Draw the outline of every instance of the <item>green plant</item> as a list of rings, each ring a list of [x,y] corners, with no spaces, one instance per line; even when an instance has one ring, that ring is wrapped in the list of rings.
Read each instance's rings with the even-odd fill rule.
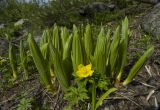
[[[65,70],[61,57],[60,59],[60,55],[53,45],[51,43],[50,48],[51,56],[51,60],[53,65],[54,71],[55,74],[57,79],[58,79],[59,83],[64,91],[66,91],[69,86],[69,81]]]
[[[9,55],[10,65],[12,69],[12,70],[14,81],[17,77],[17,67],[16,56],[14,50],[14,49],[11,43],[9,45]]]
[[[116,31],[114,32],[113,39],[114,40],[110,41],[111,35],[110,36],[110,31],[109,29],[107,33],[106,36],[103,28],[102,28],[98,36],[97,41],[95,48],[94,54],[93,54],[87,50],[87,49],[91,48],[89,47],[95,43],[90,43],[90,40],[86,40],[85,45],[85,51],[82,51],[84,50],[79,47],[83,47],[83,42],[79,42],[83,39],[87,39],[85,38],[81,38],[80,40],[76,40],[76,41],[80,41],[74,44],[73,42],[73,50],[80,51],[74,56],[71,57],[76,58],[78,59],[74,61],[81,62],[76,65],[75,69],[77,72],[78,64],[83,64],[88,63],[85,61],[89,61],[89,63],[93,64],[92,70],[93,69],[94,71],[93,76],[91,75],[88,76],[89,78],[84,77],[87,81],[90,86],[91,92],[90,91],[86,92],[89,94],[92,93],[92,99],[91,97],[92,103],[92,110],[96,110],[100,105],[105,98],[111,93],[116,91],[117,89],[112,85],[116,85],[121,83],[121,78],[125,64],[126,64],[127,54],[128,41],[131,34],[130,30],[128,28],[128,20],[126,17],[125,19],[122,23],[121,34],[120,33],[120,27],[117,27]],[[150,47],[144,54],[137,62],[133,67],[129,73],[127,78],[126,79],[122,84],[126,86],[128,84],[132,81],[133,78],[148,60],[152,54],[154,49],[153,47]],[[100,80],[96,81],[99,77],[97,76],[105,77],[109,77],[110,81],[105,85],[109,87],[108,88],[104,94],[100,97],[98,101],[96,99],[97,95],[98,83]],[[85,81],[80,76],[75,75],[75,79],[76,78],[80,79],[75,81],[75,83],[79,83],[79,81],[80,80]],[[88,74],[89,71],[86,69],[81,69],[81,74]],[[86,28],[86,32],[91,34],[88,26]],[[75,34],[77,37],[77,31],[74,27],[73,31],[76,31]],[[85,60],[80,60],[80,58],[85,58]],[[87,56],[85,56],[85,52],[87,53]],[[88,38],[90,38],[90,35],[88,35]],[[86,34],[85,33],[85,36],[86,38]],[[113,82],[110,84],[108,83]],[[87,68],[88,64],[86,67]]]
[[[122,23],[122,27],[118,26],[114,33],[112,37],[110,29],[106,33],[103,27],[102,27],[97,39],[98,40],[93,40],[91,28],[89,24],[86,27],[84,33],[80,31],[74,24],[73,29],[73,35],[68,32],[66,28],[62,28],[60,33],[57,25],[54,26],[53,32],[47,31],[42,38],[41,43],[39,47],[32,37],[29,35],[28,41],[33,58],[41,77],[46,83],[48,85],[52,86],[51,79],[49,75],[49,70],[51,69],[60,84],[62,89],[65,93],[65,99],[68,100],[70,105],[69,108],[79,105],[80,102],[87,101],[88,103],[92,102],[92,110],[96,110],[107,96],[117,90],[117,86],[121,85],[121,84],[125,86],[129,84],[135,76],[146,63],[153,53],[154,47],[152,46],[144,53],[131,69],[127,77],[124,81],[121,81],[121,77],[123,76],[123,70],[126,64],[127,56],[128,42],[131,35],[131,31],[129,30],[128,23],[128,19],[126,18]],[[100,96],[98,95],[100,91],[105,92]],[[69,83],[72,81],[74,83]],[[46,59],[49,58],[49,60]]]
[[[69,75],[70,71],[67,66],[65,68],[64,65],[65,64],[67,65],[69,58],[68,60],[69,53],[71,46],[71,42],[72,38],[71,36],[66,40],[68,41],[63,40],[63,45],[65,45],[63,49],[63,47],[61,42],[60,41],[66,36],[66,34],[62,34],[62,39],[61,37],[60,39],[58,27],[55,24],[53,31],[53,33],[48,30],[45,30],[42,37],[40,44],[40,48],[35,41],[31,36],[31,34],[28,38],[28,41],[30,49],[30,51],[32,55],[37,68],[40,74],[40,76],[46,87],[52,87],[51,89],[53,90],[53,85],[51,81],[52,80],[51,75],[51,74],[55,73],[54,74],[58,80],[63,90],[66,91],[66,90],[69,86]],[[62,50],[64,50],[63,54],[61,56]],[[62,59],[63,56],[63,61]],[[64,32],[66,32],[65,30]],[[68,76],[67,74],[68,72]],[[64,35],[64,37],[63,36]]]
[[[78,65],[83,64],[84,64],[84,56],[82,46],[81,36],[80,38],[77,27],[74,25],[73,28],[73,35],[72,50],[72,55],[71,53],[72,57],[71,55],[72,61],[74,72],[76,72],[78,68]]]
[[[14,76],[13,75],[10,70],[9,67],[10,69],[10,62],[8,58],[6,57],[1,57],[0,55],[0,71],[1,71],[0,75],[1,73],[0,78],[1,76],[0,87],[1,89],[0,90],[2,90],[3,92],[4,89],[13,87],[14,83],[13,85],[13,80],[10,78]]]
[[[127,77],[123,83],[123,85],[126,85],[130,83],[135,76],[145,64],[146,60],[147,62],[148,60],[153,53],[154,49],[153,45],[152,47],[151,47],[145,52],[143,56],[140,57],[140,58],[132,68],[129,73]]]
[[[27,54],[25,50],[24,51],[23,41],[20,41],[20,55],[21,65],[24,70],[24,79],[27,80],[28,78],[28,73],[29,75],[28,70],[28,66],[27,62],[28,64],[27,58]]]
[[[19,101],[21,102],[18,104],[17,110],[32,110],[32,103],[33,99],[31,98],[23,98]]]
[[[40,73],[40,78],[42,82],[47,88],[48,89],[52,91],[54,91],[54,90],[51,80],[51,76],[49,71],[49,67],[46,60],[44,58],[40,49],[31,35],[29,35],[28,40],[30,51],[32,55],[34,61],[39,73]]]
[[[77,87],[70,87],[67,92],[65,96],[65,99],[69,101],[70,101],[70,105],[69,106],[71,107],[75,105],[79,105],[78,104],[80,101],[84,103],[86,99],[90,99],[89,98],[87,94],[88,91],[86,89],[84,84],[81,84],[81,85],[76,88]]]

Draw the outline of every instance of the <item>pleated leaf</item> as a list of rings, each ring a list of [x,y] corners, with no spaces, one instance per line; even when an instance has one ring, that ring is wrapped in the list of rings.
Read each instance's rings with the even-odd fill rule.
[[[102,28],[98,36],[98,37],[95,50],[94,55],[94,62],[93,60],[94,64],[94,69],[99,73],[104,74],[106,70],[106,51],[105,53],[106,49],[105,51],[106,47],[106,38],[104,34],[104,29]]]
[[[110,30],[107,31],[106,40],[106,64],[108,67],[109,60],[110,48],[111,43],[110,40]]]
[[[28,66],[27,62],[28,64],[27,59],[27,54],[24,49],[23,42],[21,39],[20,44],[20,55],[21,65],[24,70],[24,74],[25,73],[24,77],[27,81],[28,77]]]
[[[57,25],[55,24],[54,26],[52,38],[52,44],[58,51],[59,53],[60,51],[61,44],[59,43],[61,43],[60,40],[59,31]]]
[[[110,57],[109,55],[110,59],[109,61],[110,67],[110,69],[112,74],[113,77],[115,73],[114,72],[115,68],[118,55],[118,51],[120,38],[119,31],[119,27],[117,27],[116,31],[114,33],[113,40],[111,44],[110,51]]]
[[[28,39],[29,48],[35,64],[39,73],[40,73],[40,78],[41,80],[47,88],[53,90],[52,84],[51,81],[51,75],[50,75],[48,66],[40,50],[40,49],[31,35],[32,34],[29,34]]]
[[[67,40],[64,47],[63,54],[63,60],[67,59],[65,58],[70,58],[71,56],[72,42],[72,35],[70,35],[70,36]]]
[[[49,29],[45,29],[47,30],[44,30],[40,41],[40,46],[41,46],[46,43],[48,43],[49,40],[51,36]]]
[[[80,64],[84,64],[83,57],[84,59],[83,54],[84,56],[82,46],[81,39],[78,33],[77,27],[74,25],[73,28],[73,35],[72,50],[72,60],[74,71],[75,72],[76,72],[78,67]]]
[[[61,36],[63,49],[64,50],[67,40],[69,37],[69,33],[66,27],[62,27],[64,28],[61,28]]]
[[[43,44],[40,48],[43,56],[45,60],[49,57],[49,47],[48,43],[44,43],[46,44]]]
[[[93,46],[93,40],[91,32],[91,28],[89,24],[87,24],[84,35],[84,43],[85,51],[88,59],[89,61],[91,54],[92,56]]]
[[[127,16],[123,22],[122,20],[122,31],[120,43],[119,48],[119,53],[118,62],[119,66],[118,64],[119,69],[118,67],[118,73],[117,80],[120,81],[122,75],[123,69],[126,63],[127,58],[127,54],[128,42],[129,33],[127,32],[129,32],[128,25],[128,21]]]
[[[61,86],[62,90],[65,92],[69,86],[69,80],[64,68],[64,66],[62,62],[62,59],[61,59],[59,54],[57,50],[57,48],[56,50],[52,44],[50,44],[50,51],[51,55],[50,53],[50,58],[52,62],[52,64],[54,68],[54,72],[56,77],[58,81]]]

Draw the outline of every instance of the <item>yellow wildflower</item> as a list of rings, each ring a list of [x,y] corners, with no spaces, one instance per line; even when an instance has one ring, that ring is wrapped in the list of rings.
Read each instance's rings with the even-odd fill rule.
[[[77,70],[76,75],[80,78],[85,78],[91,76],[92,76],[92,75],[94,71],[92,69],[91,71],[92,65],[90,64],[85,66],[81,64],[78,66],[78,72]]]

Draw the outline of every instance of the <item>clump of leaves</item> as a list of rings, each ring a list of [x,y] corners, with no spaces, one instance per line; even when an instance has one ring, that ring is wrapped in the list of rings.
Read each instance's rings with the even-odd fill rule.
[[[78,105],[79,102],[85,102],[86,99],[89,99],[87,92],[88,92],[86,88],[84,88],[86,87],[81,85],[77,87],[70,87],[65,95],[65,97],[64,98],[69,101],[70,106]]]
[[[1,90],[12,87],[14,84],[13,85],[13,80],[10,78],[13,77],[11,72],[9,68],[10,68],[10,66],[9,59],[6,57],[1,57],[0,55],[0,81],[1,79],[0,84],[0,90]]]
[[[32,110],[32,106],[33,98],[23,98],[19,101],[21,102],[18,104],[17,110]]]
[[[83,34],[79,28],[77,28],[74,24],[73,29],[73,33],[70,35],[66,28],[62,28],[60,35],[58,25],[55,25],[53,31],[45,31],[42,37],[41,41],[40,46],[37,44],[31,35],[29,35],[28,40],[29,45],[32,56],[39,73],[40,73],[40,77],[44,85],[49,89],[53,89],[53,85],[51,77],[51,73],[53,73],[57,79],[61,87],[65,94],[65,99],[69,101],[70,107],[80,105],[80,102],[84,102],[88,103],[92,102],[92,110],[96,110],[100,105],[106,97],[117,90],[117,86],[121,85],[125,86],[129,84],[135,76],[141,69],[146,63],[154,52],[154,47],[150,46],[148,50],[144,53],[131,69],[128,74],[128,75],[124,81],[120,80],[124,73],[124,68],[126,64],[127,57],[127,53],[128,45],[131,34],[128,23],[128,19],[126,17],[122,22],[122,27],[118,26],[114,32],[112,37],[111,32],[108,28],[107,34],[103,27],[102,27],[100,32],[96,40],[93,40],[91,30],[91,26],[88,24]],[[99,89],[104,93],[100,96],[96,95],[98,94]],[[74,83],[69,83],[72,81]]]

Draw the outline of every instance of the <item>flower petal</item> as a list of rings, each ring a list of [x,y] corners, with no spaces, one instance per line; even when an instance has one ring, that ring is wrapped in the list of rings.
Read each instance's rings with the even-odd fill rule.
[[[94,71],[92,70],[91,70],[88,72],[89,76],[92,76]]]
[[[77,70],[76,75],[80,78],[85,78],[91,76],[92,76],[92,75],[94,71],[95,70],[91,70],[92,66],[93,65],[89,64],[85,66],[81,64],[78,66],[78,72]]]
[[[83,67],[85,66],[82,64],[81,63],[78,67],[78,71],[79,70]]]
[[[91,70],[92,65],[90,64],[88,65],[86,65],[86,69],[89,70]]]

